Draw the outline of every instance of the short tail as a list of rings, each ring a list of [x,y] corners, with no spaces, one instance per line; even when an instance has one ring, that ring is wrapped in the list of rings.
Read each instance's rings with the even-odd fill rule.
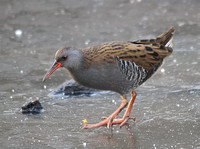
[[[173,35],[175,30],[174,27],[170,27],[169,29],[160,35],[156,38],[158,44],[159,42],[160,44],[165,46],[168,47],[172,48],[173,44],[172,45]]]
[[[132,41],[132,43],[139,44],[150,44],[157,43],[164,46],[171,48],[172,48],[173,44],[172,45],[173,36],[175,29],[174,27],[170,27],[167,31],[163,32],[161,35],[157,36],[157,38],[150,39],[146,40],[142,40]]]

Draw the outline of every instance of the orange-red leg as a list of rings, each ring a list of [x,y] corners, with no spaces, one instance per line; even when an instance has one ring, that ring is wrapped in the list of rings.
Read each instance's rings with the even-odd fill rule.
[[[136,97],[136,93],[137,92],[133,91],[131,93],[131,99],[128,105],[126,112],[125,111],[124,115],[122,119],[114,119],[112,123],[115,124],[120,124],[120,128],[121,127],[130,119],[133,119],[135,122],[135,118],[134,117],[130,117],[130,113],[134,102]]]
[[[133,117],[129,117],[130,115],[131,110],[136,97],[136,93],[137,92],[133,91],[131,93],[131,99],[128,105],[128,107],[122,119],[114,119],[121,111],[122,110],[126,107],[127,103],[128,103],[126,99],[122,96],[121,97],[123,100],[119,108],[108,117],[106,119],[104,116],[104,120],[96,124],[93,124],[87,125],[84,127],[83,127],[84,129],[95,128],[102,126],[107,125],[108,128],[112,126],[112,124],[120,124],[120,127],[124,125],[129,119],[131,119],[135,120],[135,118]]]
[[[96,128],[102,126],[107,125],[108,129],[112,124],[113,119],[120,113],[121,109],[122,110],[126,107],[128,103],[126,99],[122,96],[121,97],[123,100],[119,108],[108,117],[106,118],[102,121],[96,124],[93,124],[87,125],[84,127],[82,128],[86,129],[91,128]]]

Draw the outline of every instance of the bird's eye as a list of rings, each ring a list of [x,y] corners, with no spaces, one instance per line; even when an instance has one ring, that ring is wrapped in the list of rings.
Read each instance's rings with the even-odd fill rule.
[[[67,59],[67,56],[63,56],[62,59],[65,60]]]

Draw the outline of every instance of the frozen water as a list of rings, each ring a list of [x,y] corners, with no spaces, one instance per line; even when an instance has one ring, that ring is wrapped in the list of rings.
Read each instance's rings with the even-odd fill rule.
[[[139,0],[112,0],[108,1],[98,0],[91,1],[87,0],[77,2],[73,0],[48,1],[44,0],[27,1],[23,0],[14,1],[8,0],[0,1],[0,39],[1,43],[0,50],[0,61],[1,65],[0,80],[0,116],[1,148],[87,148],[189,148],[200,148],[200,76],[200,46],[199,42],[200,36],[200,15],[199,11],[200,5],[199,1],[195,0],[185,1],[187,0],[160,0],[162,1],[152,0],[145,1]],[[44,75],[51,65],[53,61],[56,50],[62,46],[73,46],[79,48],[86,47],[109,41],[130,41],[141,39],[153,38],[171,26],[175,26],[176,30],[174,38],[174,51],[166,60],[158,73],[135,91],[137,91],[137,97],[130,115],[136,117],[136,122],[130,121],[121,129],[115,126],[110,130],[105,127],[89,130],[82,130],[82,120],[85,119],[90,123],[99,122],[101,116],[107,116],[117,109],[121,102],[120,96],[115,93],[106,91],[102,94],[97,93],[90,96],[64,97],[62,94],[58,97],[47,96],[51,91],[65,81],[71,79],[64,69],[59,69],[44,83],[41,82]],[[44,108],[44,112],[39,115],[22,115],[19,108],[25,103],[35,99],[39,100]],[[120,118],[124,115],[124,110],[116,117]]]

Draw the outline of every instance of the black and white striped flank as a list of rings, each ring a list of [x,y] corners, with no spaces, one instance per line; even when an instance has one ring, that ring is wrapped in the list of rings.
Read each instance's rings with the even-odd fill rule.
[[[123,75],[124,74],[126,77],[126,79],[132,82],[134,87],[137,87],[143,83],[148,74],[146,70],[140,66],[136,65],[134,62],[130,61],[121,60],[120,58],[116,57],[117,62],[118,60],[118,65]]]

